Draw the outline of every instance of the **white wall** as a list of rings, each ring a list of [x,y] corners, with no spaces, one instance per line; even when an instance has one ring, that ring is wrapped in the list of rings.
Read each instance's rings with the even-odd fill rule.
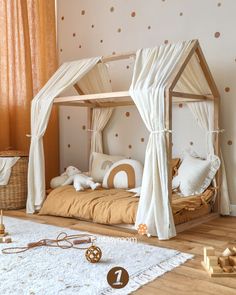
[[[235,15],[236,7],[235,0],[148,0],[98,0],[58,0],[58,45],[60,62],[87,57],[103,55],[109,55],[113,53],[132,51],[142,47],[151,47],[162,43],[166,40],[173,42],[190,39],[199,39],[204,52],[222,97],[221,104],[221,116],[222,126],[226,131],[221,138],[223,153],[226,161],[231,199],[231,204],[236,204],[236,183],[234,179],[236,172],[236,158],[235,151],[236,121],[235,115],[236,103],[236,37],[235,33],[236,21]],[[148,136],[146,129],[134,107],[121,107],[116,110],[104,133],[104,141],[105,151],[114,154],[123,154],[143,161],[145,148]],[[83,129],[87,122],[85,110],[74,108],[63,107],[60,112],[61,167],[62,169],[70,164],[78,165],[83,170],[87,168],[87,131]],[[181,107],[175,106],[173,114],[174,118],[173,151],[174,155],[180,155],[185,148],[192,147],[200,154],[204,155],[205,135],[196,125],[187,107]],[[127,90],[130,83],[132,71],[133,59],[129,60],[111,63],[109,69],[114,90]],[[128,111],[130,116],[125,116]],[[70,121],[66,117],[70,115]],[[140,139],[144,137],[144,143]]]

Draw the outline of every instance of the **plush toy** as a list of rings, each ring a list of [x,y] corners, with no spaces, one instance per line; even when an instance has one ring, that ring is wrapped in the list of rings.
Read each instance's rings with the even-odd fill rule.
[[[77,191],[81,191],[87,188],[92,188],[90,189],[94,190],[100,186],[102,184],[96,183],[94,182],[92,178],[84,174],[78,169],[76,167],[70,166],[66,169],[66,171],[65,172],[68,177],[68,179],[61,185],[63,186],[68,185],[73,183],[74,187],[76,190]]]
[[[62,175],[52,178],[50,182],[50,186],[53,190],[54,189],[62,185],[68,178],[68,176],[63,173]]]

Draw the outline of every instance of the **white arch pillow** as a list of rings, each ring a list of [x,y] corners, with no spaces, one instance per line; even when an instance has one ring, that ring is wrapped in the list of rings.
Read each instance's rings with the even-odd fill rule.
[[[142,180],[143,170],[143,166],[139,161],[128,159],[124,159],[114,163],[106,173],[103,180],[103,187],[106,188],[112,188],[129,189],[141,186]]]

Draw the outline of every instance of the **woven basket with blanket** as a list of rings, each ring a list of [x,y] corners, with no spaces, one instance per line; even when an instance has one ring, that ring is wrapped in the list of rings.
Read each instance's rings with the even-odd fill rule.
[[[10,150],[12,151],[0,151],[0,209],[8,210],[15,209],[21,209],[26,207],[27,191],[27,180],[28,158],[28,154],[24,152]]]

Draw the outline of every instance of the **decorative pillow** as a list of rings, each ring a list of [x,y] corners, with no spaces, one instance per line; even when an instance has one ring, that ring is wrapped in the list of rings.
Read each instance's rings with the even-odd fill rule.
[[[126,159],[125,158],[124,156],[113,156],[94,152],[92,155],[92,159],[91,176],[95,182],[99,182],[102,183],[104,176],[108,170],[112,165],[114,163],[122,159]]]
[[[172,184],[172,188],[175,189],[179,187],[181,193],[185,196],[195,195],[198,194],[202,194],[207,188],[211,183],[216,173],[220,166],[220,159],[216,156],[211,156],[205,160],[198,158],[193,157],[190,155],[186,155],[183,160],[178,170],[178,175],[173,178]]]
[[[103,187],[108,188],[112,188],[129,189],[141,186],[142,181],[143,169],[143,165],[139,162],[135,160],[127,159],[123,160],[121,160],[113,164],[110,168],[106,173],[103,180]]]

